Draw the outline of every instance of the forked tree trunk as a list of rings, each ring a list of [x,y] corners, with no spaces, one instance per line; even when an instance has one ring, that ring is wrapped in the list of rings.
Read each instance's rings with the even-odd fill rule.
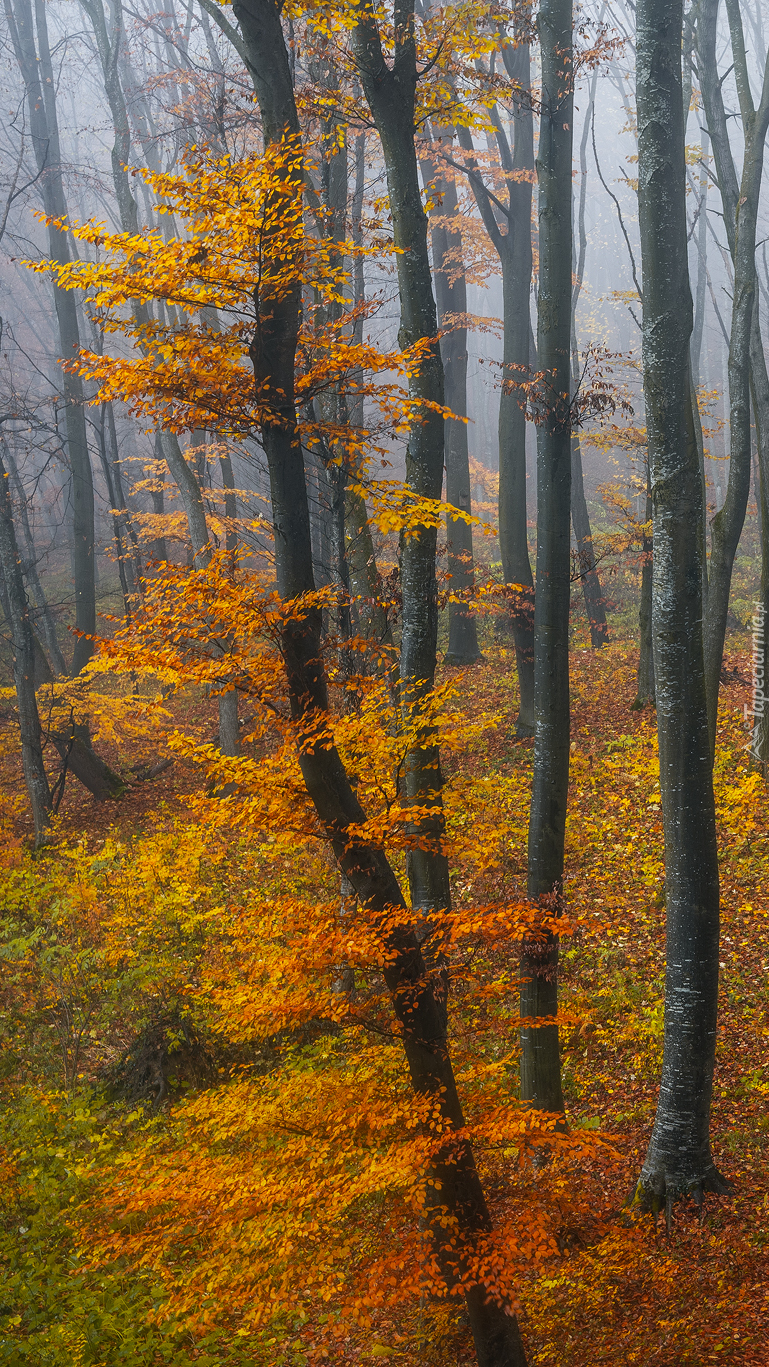
[[[292,712],[297,721],[307,723],[308,738],[298,754],[304,781],[341,868],[362,906],[381,918],[388,956],[384,975],[402,1031],[402,1041],[416,1094],[428,1098],[455,1132],[455,1141],[436,1157],[431,1174],[434,1194],[426,1213],[444,1266],[451,1258],[438,1207],[446,1209],[461,1243],[469,1244],[491,1224],[469,1142],[459,1135],[464,1123],[446,1039],[444,995],[427,969],[414,924],[386,927],[392,908],[406,905],[396,877],[382,851],[367,844],[349,829],[366,820],[340,757],[319,724],[329,708],[320,648],[320,613],[312,609],[305,618],[285,624],[283,647]],[[269,373],[272,393],[279,396],[273,413],[264,418],[262,436],[270,474],[278,587],[282,598],[291,599],[314,590],[307,492],[295,404],[294,366],[301,302],[297,263],[297,283],[287,290],[283,273],[277,293],[267,269],[260,285],[260,345],[253,355],[257,384]],[[236,0],[234,10],[260,107],[266,144],[282,144],[285,156],[284,181],[266,211],[278,220],[274,231],[282,236],[285,220],[302,212],[302,169],[299,126],[279,12],[272,0]],[[525,1360],[516,1319],[495,1302],[487,1303],[484,1289],[472,1288],[466,1297],[480,1367],[523,1367]],[[422,583],[422,593],[429,595],[434,573]],[[323,740],[313,745],[308,739],[320,731]]]
[[[637,92],[639,168],[639,208],[643,282],[643,372],[652,491],[654,551],[653,626],[667,904],[665,1009],[663,1069],[655,1124],[636,1190],[636,1201],[656,1211],[688,1193],[701,1202],[703,1190],[725,1191],[726,1185],[714,1166],[710,1148],[709,1125],[717,1023],[719,916],[719,884],[701,623],[702,600],[700,552],[701,488],[695,446],[688,438],[690,390],[689,355],[692,315],[687,256],[684,139],[681,78],[682,0],[640,0],[637,11]]]
[[[538,430],[537,529],[537,564],[535,614],[535,748],[528,845],[528,891],[548,915],[558,911],[562,890],[570,741],[569,652],[571,463],[570,381],[572,268],[572,144],[573,96],[571,0],[544,0],[538,15],[542,60],[542,107],[538,158],[539,220],[538,368],[545,373],[544,414]],[[556,934],[545,932],[524,942],[521,963],[521,1014],[522,1018],[521,1099],[544,1111],[564,1111],[557,1024],[538,1024],[543,1018],[552,1022],[557,1012],[558,943]]]

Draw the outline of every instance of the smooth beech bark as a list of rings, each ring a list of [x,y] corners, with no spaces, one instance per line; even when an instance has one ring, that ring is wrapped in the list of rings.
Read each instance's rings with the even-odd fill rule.
[[[25,87],[29,119],[29,130],[37,168],[45,213],[52,220],[59,221],[68,217],[62,172],[56,104],[56,88],[49,46],[44,0],[35,0],[34,19],[31,0],[4,0],[14,50]],[[71,673],[78,674],[93,653],[96,622],[93,479],[86,433],[83,379],[77,372],[64,371],[62,376],[68,454],[72,479],[74,589],[76,638]],[[73,359],[81,349],[75,294],[52,284],[61,356],[66,361]],[[67,231],[50,222],[47,229],[50,258],[66,266],[71,258]]]
[[[382,144],[397,265],[400,308],[399,346],[403,349],[427,342],[420,363],[409,372],[409,393],[413,400],[444,406],[444,380],[427,240],[427,218],[422,201],[414,133],[417,72],[413,3],[396,4],[394,15],[394,59],[391,67],[385,59],[372,3],[363,0],[351,40],[361,84]],[[440,753],[421,714],[435,682],[438,617],[436,565],[437,530],[422,528],[400,539],[400,577],[402,600],[400,664],[401,706],[405,724],[415,729],[417,741],[406,756],[405,781],[407,801],[427,813],[413,823],[414,846],[407,855],[412,905],[427,913],[450,906],[448,862],[442,848],[444,830]],[[429,406],[410,430],[406,453],[406,484],[417,495],[437,500],[441,498],[444,463],[444,418]]]
[[[285,624],[283,646],[292,713],[306,734],[298,755],[305,785],[340,866],[361,905],[381,923],[388,956],[384,975],[402,1031],[403,1045],[414,1089],[437,1107],[452,1133],[434,1159],[432,1197],[425,1214],[448,1280],[461,1269],[464,1250],[490,1228],[490,1219],[464,1123],[446,1038],[445,991],[439,974],[429,972],[414,921],[392,925],[391,910],[406,906],[401,887],[383,852],[350,831],[366,819],[336,747],[330,742],[322,721],[328,710],[327,686],[320,650],[320,611],[309,605],[306,614]],[[314,590],[306,480],[295,404],[294,367],[301,303],[299,271],[295,288],[286,287],[284,275],[278,292],[272,295],[269,265],[260,283],[260,337],[252,352],[256,383],[272,396],[271,410],[263,419],[262,436],[269,469],[275,533],[275,560],[279,591],[284,599],[296,599]],[[286,176],[280,191],[287,212],[301,213],[303,181],[299,127],[279,9],[273,0],[235,0],[234,10],[257,97],[267,144],[283,146]],[[484,1287],[471,1286],[465,1294],[480,1367],[524,1367],[525,1359],[516,1319],[509,1309],[487,1299]],[[435,569],[422,583],[422,594],[430,600]],[[427,601],[421,620],[430,625],[436,604]],[[450,1248],[443,1213],[445,1209],[454,1228]],[[415,658],[409,641],[409,661]]]
[[[591,636],[591,644],[594,649],[600,648],[609,641],[604,598],[596,565],[589,514],[585,496],[579,432],[573,429],[571,450],[572,462],[572,524],[578,551],[580,576]],[[580,188],[578,218],[578,254],[575,266],[572,294],[572,388],[575,393],[581,381],[580,363],[577,330],[577,310],[584,274],[587,245],[585,218],[587,187],[587,142],[592,122],[598,71],[597,67],[591,80],[588,105],[584,120],[580,149]]]
[[[573,119],[572,0],[546,0],[540,7],[538,23],[542,57],[542,106],[538,155],[539,215],[538,369],[543,375],[543,413],[537,432],[537,564],[535,610],[535,747],[528,843],[528,892],[549,916],[558,911],[562,890],[570,737],[569,678],[569,648],[571,477],[570,369],[572,304],[572,132]],[[522,1025],[521,1099],[544,1111],[563,1112],[558,1030],[556,1023],[558,943],[555,933],[541,933],[523,943],[521,1006]]]
[[[9,475],[0,456],[0,567],[5,590],[4,598],[11,630],[13,653],[13,671],[21,738],[23,772],[33,814],[35,847],[39,848],[45,841],[51,818],[52,800],[43,760],[41,727],[35,691],[35,643],[21,569],[20,559],[12,512]]]
[[[665,859],[667,918],[664,1047],[661,1083],[654,1128],[636,1189],[635,1202],[656,1212],[665,1205],[669,1219],[674,1200],[689,1193],[701,1204],[703,1190],[724,1191],[727,1185],[714,1166],[710,1148],[709,1125],[717,1023],[719,920],[719,889],[714,802],[709,748],[702,634],[701,487],[695,444],[689,439],[690,415],[689,349],[692,326],[692,302],[688,276],[681,62],[683,0],[640,0],[637,11],[637,80],[639,207],[643,284],[643,371],[652,494],[654,551],[652,616]]]
[[[642,537],[641,593],[639,615],[639,662],[637,680],[637,694],[632,708],[639,710],[650,704],[656,705],[652,627],[653,541],[653,537],[644,530]],[[651,487],[647,463],[647,483],[645,505],[645,528],[652,521]]]
[[[716,32],[719,0],[704,0],[699,22],[700,64],[704,105],[711,135],[727,235],[734,271],[728,369],[730,453],[728,483],[724,505],[711,520],[711,546],[707,601],[703,627],[706,685],[711,756],[715,751],[718,698],[733,565],[745,519],[751,479],[750,359],[751,353],[751,322],[757,291],[755,265],[756,232],[765,145],[769,121],[769,58],[765,65],[760,103],[756,109],[751,93],[740,10],[737,0],[727,0],[732,55],[745,145],[739,186],[729,143],[721,85],[716,65]]]
[[[467,415],[467,287],[458,220],[458,203],[455,179],[442,171],[439,156],[431,155],[445,147],[450,152],[453,136],[453,129],[435,129],[433,142],[425,145],[421,153],[422,172],[431,205],[431,242],[438,321],[443,333],[440,344],[444,372],[445,404],[458,417],[445,420],[446,499],[451,506],[467,513],[471,513],[471,496],[467,423],[463,420]],[[447,513],[447,555],[450,592],[465,595],[463,600],[449,603],[449,643],[444,662],[451,665],[468,665],[480,660],[476,620],[469,602],[474,588],[473,540],[472,525]]]

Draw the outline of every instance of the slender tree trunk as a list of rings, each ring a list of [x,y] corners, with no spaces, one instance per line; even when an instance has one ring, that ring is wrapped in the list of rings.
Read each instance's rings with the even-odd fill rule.
[[[713,1165],[708,1134],[715,1051],[718,984],[719,894],[714,804],[709,747],[701,622],[701,486],[694,447],[687,434],[690,393],[689,356],[692,314],[687,261],[684,138],[681,79],[682,0],[640,0],[637,12],[637,86],[640,230],[643,278],[643,370],[652,490],[654,551],[653,626],[667,902],[665,1022],[662,1076],[655,1123],[635,1199],[657,1211],[686,1193],[701,1201],[703,1189],[724,1191],[725,1184]]]
[[[712,62],[712,69],[703,77],[703,97],[711,133],[723,203],[724,218],[734,269],[732,315],[728,363],[730,459],[727,491],[724,506],[711,521],[711,548],[707,603],[703,626],[705,670],[711,756],[715,749],[719,689],[733,565],[747,509],[751,475],[750,370],[751,319],[756,291],[755,254],[756,230],[766,137],[769,126],[769,60],[765,67],[761,100],[756,111],[751,95],[740,12],[736,0],[727,0],[733,59],[745,141],[741,180],[737,200],[734,194],[736,177],[725,127],[721,87],[716,70],[715,33],[719,0],[705,0],[701,17],[701,67]]]
[[[570,382],[572,264],[572,148],[573,96],[571,0],[547,0],[540,6],[539,29],[542,57],[542,106],[538,160],[539,218],[538,366],[546,375],[547,397],[544,418],[538,429],[537,502],[538,508],[535,619],[535,749],[528,846],[528,892],[550,916],[557,912],[562,892],[570,736],[569,685],[569,646],[571,469]],[[551,932],[532,937],[523,945],[521,1007],[522,1027],[521,1098],[544,1111],[564,1111],[557,1024],[537,1024],[543,1018],[551,1022],[557,1013],[558,938]]]
[[[436,1156],[431,1173],[433,1195],[426,1212],[442,1260],[456,1263],[458,1254],[449,1252],[441,1211],[446,1210],[460,1245],[470,1244],[491,1225],[470,1145],[460,1133],[464,1124],[446,1038],[444,993],[436,988],[436,976],[429,973],[413,922],[386,928],[392,907],[405,907],[398,882],[382,851],[365,843],[351,829],[366,820],[340,757],[320,725],[329,705],[320,649],[320,613],[311,609],[303,619],[285,623],[283,646],[292,711],[297,721],[306,723],[308,736],[298,755],[304,781],[341,868],[362,905],[381,917],[388,958],[384,975],[401,1028],[401,1036],[415,1092],[435,1105],[453,1132],[453,1142]],[[260,344],[252,351],[257,385],[269,372],[272,393],[279,396],[273,413],[264,418],[262,434],[270,474],[278,587],[282,597],[290,599],[314,590],[306,487],[294,392],[294,361],[301,303],[300,285],[287,290],[284,273],[276,292],[268,271],[260,284]],[[286,158],[284,186],[276,189],[274,211],[281,221],[302,211],[302,166],[299,151],[299,127],[278,8],[271,0],[236,0],[234,10],[260,107],[266,143],[282,144]],[[525,1358],[515,1317],[493,1301],[487,1305],[483,1287],[468,1290],[466,1298],[480,1367],[524,1367]],[[421,587],[429,594],[435,572]]]
[[[578,550],[579,567],[587,616],[590,628],[592,648],[597,649],[607,643],[609,638],[605,609],[605,602],[596,566],[592,535],[584,487],[580,442],[578,432],[574,431],[572,435],[571,455],[572,459],[572,523]],[[587,140],[591,126],[598,72],[597,67],[591,80],[588,108],[585,115],[580,146],[580,189],[578,219],[579,254],[576,260],[572,293],[572,388],[575,393],[581,379],[577,331],[577,308],[584,274],[587,243],[585,216],[587,188]]]
[[[409,373],[409,393],[414,400],[444,406],[444,382],[427,242],[427,218],[422,204],[414,135],[414,109],[417,72],[412,6],[403,8],[396,34],[396,55],[392,69],[385,63],[372,6],[367,0],[360,8],[361,19],[351,36],[363,90],[382,143],[397,259],[401,323],[398,342],[404,348],[428,341],[421,363]],[[423,528],[400,539],[400,573],[402,600],[400,669],[402,710],[407,727],[416,726],[418,740],[405,759],[407,801],[428,812],[413,823],[415,844],[408,857],[412,906],[426,912],[450,906],[448,862],[442,848],[444,825],[439,749],[420,716],[434,685],[438,618],[435,529]],[[406,483],[415,494],[436,500],[441,498],[444,465],[443,418],[429,407],[410,431],[406,454]]]
[[[387,610],[381,601],[381,578],[378,571],[372,535],[364,498],[352,488],[348,482],[345,487],[345,536],[353,630],[381,646],[392,646],[392,633]],[[350,221],[351,238],[357,248],[361,248],[363,240],[362,222],[365,184],[366,136],[364,131],[355,139],[355,181],[353,190]],[[364,256],[358,251],[352,261],[353,306],[356,314],[353,324],[353,343],[360,345],[363,339],[363,321],[362,310],[365,303]],[[348,397],[348,415],[351,426],[364,427],[363,396],[359,393]]]
[[[155,468],[153,479],[160,482],[165,464],[160,438],[160,431],[156,429],[154,441]],[[168,561],[168,552],[165,535],[161,534],[153,539],[152,545],[154,559],[162,563]],[[162,486],[152,489],[151,496],[153,514],[157,517],[165,517],[164,495]]]
[[[10,474],[16,489],[19,502],[19,514],[27,552],[27,561],[26,576],[34,593],[36,606],[40,614],[42,632],[52,669],[56,675],[63,675],[67,673],[66,663],[59,644],[54,619],[37,571],[36,558],[36,550],[27,510],[27,500],[12,447],[12,443],[3,441],[3,450]]]
[[[493,205],[473,157],[468,166],[468,179],[486,229],[501,262],[503,299],[503,373],[498,426],[499,458],[499,535],[504,582],[516,588],[510,616],[515,646],[520,696],[516,736],[532,736],[534,731],[534,595],[527,532],[526,465],[526,405],[520,385],[530,377],[530,303],[532,270],[531,213],[534,170],[533,125],[530,95],[530,54],[528,45],[521,43],[514,47],[503,43],[502,56],[513,87],[514,148],[511,154],[504,128],[495,110],[492,115],[501,164],[507,178],[507,208]],[[472,156],[473,144],[469,129],[456,128],[461,148]],[[506,231],[502,231],[499,218],[505,218]]]
[[[30,133],[39,175],[45,213],[53,221],[68,217],[62,176],[55,97],[56,87],[49,48],[44,0],[35,0],[35,26],[33,20],[31,0],[4,0],[14,49],[26,90]],[[83,380],[79,374],[63,371],[67,447],[72,478],[73,535],[75,595],[75,627],[78,633],[73,654],[72,675],[79,673],[93,652],[96,626],[93,481],[86,433]],[[53,290],[62,359],[69,360],[78,355],[80,343],[75,294],[54,284]],[[67,233],[50,222],[48,226],[49,251],[51,258],[65,266],[71,260]]]
[[[644,531],[642,539],[642,570],[639,618],[639,628],[640,644],[636,699],[632,708],[640,710],[648,704],[655,705],[656,700],[654,670],[652,622],[653,548],[653,538]],[[645,509],[645,526],[652,520],[652,508],[650,475],[647,461],[647,483]]]
[[[761,555],[762,561],[760,599],[754,606],[754,630],[762,628],[754,645],[754,685],[751,706],[751,728],[750,761],[762,774],[765,781],[769,781],[769,378],[760,330],[759,312],[757,303],[753,313],[751,333],[751,381],[757,437],[759,476],[757,494],[761,531]]]
[[[36,849],[44,843],[49,825],[52,807],[51,795],[43,761],[41,728],[35,692],[35,644],[24,587],[10,499],[9,478],[0,455],[0,561],[13,643],[13,669],[21,736],[23,770],[33,816]]]
[[[422,154],[422,178],[431,188],[431,241],[438,322],[444,333],[440,346],[444,372],[446,405],[458,419],[446,419],[444,431],[447,503],[466,513],[471,512],[471,498],[467,422],[459,420],[467,417],[467,328],[464,322],[467,312],[467,291],[460,230],[453,224],[459,221],[455,179],[443,175],[438,160]],[[449,591],[464,596],[464,600],[449,603],[449,643],[444,662],[451,665],[470,665],[481,658],[478,642],[476,620],[469,603],[474,587],[473,542],[472,525],[449,514],[447,518],[447,540]],[[436,145],[451,147],[452,130],[441,129],[436,138]]]
[[[701,158],[699,214],[697,226],[697,276],[693,333],[691,349],[692,367],[692,381],[696,391],[701,383],[702,348],[704,328],[707,280],[707,206],[709,179],[707,165],[710,141],[707,129],[702,129],[701,134]]]

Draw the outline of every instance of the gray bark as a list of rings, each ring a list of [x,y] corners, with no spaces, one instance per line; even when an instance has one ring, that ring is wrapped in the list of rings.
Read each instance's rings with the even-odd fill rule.
[[[13,46],[26,89],[30,134],[38,172],[45,214],[57,221],[68,216],[63,184],[55,96],[56,87],[48,41],[44,0],[36,0],[34,25],[31,0],[4,0]],[[75,626],[77,633],[71,674],[78,674],[93,653],[96,625],[93,480],[86,434],[83,381],[81,375],[64,370],[62,382],[64,395],[67,447],[72,478],[73,549],[75,592]],[[75,294],[54,284],[53,291],[62,360],[72,360],[81,349]],[[50,258],[63,265],[69,264],[71,257],[67,232],[51,224],[47,227]]]
[[[341,868],[361,905],[381,919],[387,961],[384,972],[415,1092],[436,1107],[453,1131],[452,1143],[434,1159],[426,1218],[448,1276],[456,1275],[462,1255],[450,1250],[442,1221],[444,1209],[461,1242],[471,1241],[491,1226],[470,1144],[461,1134],[464,1123],[446,1037],[444,989],[428,970],[413,922],[387,928],[390,910],[406,906],[397,878],[381,849],[370,846],[352,830],[366,819],[335,746],[324,743],[303,746],[298,757],[306,787]],[[276,571],[280,595],[289,599],[314,590],[307,495],[294,394],[294,363],[302,295],[299,283],[271,298],[269,272],[262,282],[261,299],[270,301],[261,320],[260,345],[253,352],[256,383],[269,372],[278,398],[274,412],[265,416],[262,435],[269,468],[275,530]],[[268,141],[298,145],[299,129],[288,60],[277,6],[270,0],[236,0],[234,10]],[[285,624],[283,647],[293,717],[314,731],[329,707],[320,649],[320,614],[316,611]],[[493,1302],[487,1305],[484,1288],[473,1287],[465,1295],[480,1367],[524,1367],[525,1358],[515,1317]],[[302,193],[302,169],[298,158],[287,166],[285,190],[298,202]],[[421,587],[429,595],[430,580]]]
[[[21,570],[20,559],[13,520],[8,475],[0,455],[0,562],[13,644],[13,670],[21,737],[23,771],[33,816],[36,849],[44,843],[50,822],[52,800],[43,760],[41,727],[35,692],[35,644]]]
[[[537,563],[535,613],[535,747],[528,843],[528,893],[550,914],[557,910],[562,890],[570,737],[569,682],[569,648],[571,465],[570,381],[572,266],[572,151],[573,97],[571,0],[545,0],[538,15],[542,62],[542,107],[538,156],[539,214],[538,368],[545,373],[544,413],[537,431]],[[558,938],[551,932],[524,942],[521,961],[521,1017],[529,1022],[522,1027],[521,1099],[545,1111],[564,1111],[557,1025],[535,1023],[542,1018],[552,1020],[557,1011]]]
[[[605,609],[605,602],[596,566],[591,527],[585,494],[579,435],[576,430],[572,434],[571,458],[572,462],[572,523],[578,550],[580,575],[593,648],[598,649],[608,642],[609,637]],[[587,185],[587,141],[591,126],[598,72],[597,68],[591,80],[588,108],[585,116],[580,147],[580,189],[578,219],[578,233],[579,247],[572,292],[572,387],[575,392],[580,382],[580,365],[576,318],[584,273],[587,243],[585,216]]]
[[[52,671],[59,676],[67,673],[66,664],[58,640],[54,619],[38,574],[36,560],[36,550],[29,520],[26,496],[11,443],[3,441],[3,453],[18,496],[18,510],[27,552],[27,562],[24,568],[24,576],[30,584],[40,618],[42,632]]]
[[[445,420],[446,499],[450,505],[466,513],[471,512],[471,498],[467,422],[460,420],[467,417],[467,327],[461,320],[467,315],[467,291],[460,230],[450,222],[458,219],[458,204],[455,180],[442,174],[440,160],[431,158],[429,150],[422,153],[422,172],[425,185],[431,185],[431,242],[436,302],[439,326],[445,331],[440,343],[444,372],[445,404],[458,418]],[[444,662],[451,665],[468,665],[480,659],[476,621],[469,602],[474,588],[473,539],[472,525],[447,514],[447,543],[449,590],[465,596],[463,601],[449,603],[449,642]],[[435,135],[436,150],[445,145],[450,150],[454,130],[440,128]]]
[[[709,1119],[715,1052],[718,981],[719,892],[714,805],[708,735],[702,636],[701,521],[701,487],[695,445],[689,440],[690,396],[689,347],[693,315],[687,261],[684,138],[681,75],[682,0],[640,0],[637,11],[637,88],[640,228],[643,280],[643,369],[653,508],[654,564],[652,609],[667,903],[665,1010],[663,1068],[655,1123],[636,1192],[636,1200],[656,1211],[688,1193],[700,1202],[705,1189],[724,1190],[710,1152]]]
[[[351,38],[363,90],[382,143],[397,259],[400,312],[399,346],[403,349],[432,338],[420,364],[408,375],[411,399],[444,406],[444,382],[427,242],[427,218],[422,204],[414,132],[417,68],[412,4],[396,11],[395,59],[392,68],[385,62],[372,5],[366,0]],[[448,861],[441,848],[444,826],[439,748],[420,719],[424,703],[433,688],[436,663],[438,614],[435,528],[422,528],[400,539],[400,578],[402,598],[400,667],[401,705],[408,725],[416,723],[419,741],[405,759],[406,797],[411,804],[431,811],[414,823],[413,836],[421,843],[410,850],[408,860],[412,905],[426,912],[450,906]],[[406,482],[414,494],[436,500],[441,498],[444,460],[443,418],[429,407],[410,431],[406,454]]]
[[[719,0],[704,0],[700,21],[700,50],[703,98],[712,141],[730,251],[734,267],[733,301],[728,362],[730,458],[725,504],[711,521],[711,547],[707,602],[703,626],[706,683],[711,756],[715,750],[718,698],[733,565],[745,518],[751,478],[750,369],[751,320],[756,294],[755,243],[765,141],[769,124],[769,61],[766,65],[759,108],[754,107],[749,82],[740,10],[736,0],[727,0],[732,51],[745,143],[742,172],[739,188],[728,139],[722,95],[716,64],[716,27]]]
[[[516,734],[520,737],[534,734],[534,584],[528,549],[526,483],[526,407],[520,385],[530,378],[530,302],[532,271],[531,213],[534,163],[532,110],[530,100],[530,50],[525,43],[512,48],[503,44],[502,53],[508,75],[514,83],[513,100],[514,145],[512,153],[500,119],[495,112],[494,128],[502,168],[508,178],[507,205],[493,204],[474,159],[467,162],[469,182],[485,227],[501,262],[503,299],[503,376],[499,415],[499,521],[500,545],[504,582],[518,588],[511,615],[520,693]],[[461,147],[471,154],[474,147],[469,129],[456,129]]]

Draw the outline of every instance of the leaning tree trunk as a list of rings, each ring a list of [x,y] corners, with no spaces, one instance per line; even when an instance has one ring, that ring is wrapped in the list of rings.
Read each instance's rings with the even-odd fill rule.
[[[30,0],[4,0],[14,50],[25,85],[29,115],[29,127],[48,224],[49,253],[52,259],[65,266],[71,261],[67,232],[54,225],[68,215],[62,175],[56,105],[56,85],[49,46],[44,0],[35,0],[36,41]],[[93,479],[88,448],[84,408],[84,387],[81,375],[66,369],[63,375],[67,445],[72,479],[75,604],[75,627],[77,632],[72,665],[72,675],[79,673],[93,652],[96,623]],[[61,356],[67,362],[81,350],[75,294],[54,283],[53,289]]]
[[[636,1191],[636,1201],[656,1211],[689,1193],[700,1203],[703,1190],[725,1191],[726,1185],[712,1163],[709,1124],[717,1022],[719,918],[719,886],[701,623],[701,490],[695,445],[688,439],[689,355],[692,315],[687,256],[684,139],[681,78],[682,0],[640,0],[637,12],[637,91],[639,170],[639,212],[643,278],[643,374],[652,489],[654,550],[653,627],[667,905],[665,1012],[663,1066],[655,1124]]]
[[[432,225],[431,239],[438,322],[444,334],[441,340],[441,355],[444,369],[446,406],[458,417],[445,420],[446,499],[451,506],[469,514],[471,510],[471,498],[467,422],[467,289],[460,233],[456,184],[453,178],[442,175],[438,161],[422,154],[423,178],[430,191]],[[476,619],[469,604],[474,588],[473,537],[471,524],[447,514],[447,544],[449,591],[458,595],[458,601],[449,602],[449,643],[444,662],[451,665],[470,665],[482,657],[478,645]],[[452,141],[451,129],[438,131],[435,148]]]
[[[539,224],[538,366],[544,373],[544,416],[538,429],[537,560],[535,615],[535,749],[528,846],[528,891],[549,917],[558,911],[562,889],[570,739],[569,682],[570,532],[571,494],[570,352],[572,272],[572,139],[573,97],[571,0],[544,0],[538,17],[542,57],[542,106],[538,160]],[[527,940],[523,947],[521,1006],[522,1026],[521,1099],[544,1111],[563,1112],[558,1030],[556,1023],[558,940],[550,930]]]
[[[286,621],[282,644],[293,716],[306,733],[298,758],[306,787],[341,868],[361,904],[374,913],[384,928],[387,982],[415,1092],[433,1105],[452,1132],[452,1143],[436,1155],[431,1171],[432,1193],[424,1212],[442,1262],[458,1261],[448,1246],[446,1219],[461,1241],[471,1243],[491,1224],[469,1141],[460,1133],[464,1124],[446,1038],[445,993],[425,963],[415,924],[404,920],[386,929],[392,908],[405,908],[405,898],[384,853],[356,835],[366,818],[323,720],[329,708],[320,645],[320,612],[312,608],[304,617]],[[295,403],[294,370],[301,302],[298,262],[296,285],[287,288],[285,252],[276,286],[269,272],[269,237],[274,231],[283,242],[286,220],[301,215],[303,175],[299,127],[279,11],[273,0],[235,0],[234,10],[261,111],[266,144],[283,146],[284,178],[266,208],[266,267],[257,304],[260,309],[259,345],[252,350],[257,385],[269,374],[276,407],[263,418],[262,437],[270,475],[278,588],[284,600],[314,591],[307,491]],[[473,1286],[465,1294],[480,1367],[525,1367],[525,1358],[515,1317],[486,1296],[484,1288]],[[373,14],[364,7],[367,44],[379,38]],[[422,593],[429,597],[434,580],[434,573],[422,583]]]
[[[0,455],[0,568],[4,582],[13,646],[13,669],[17,700],[21,738],[23,770],[33,816],[36,849],[44,843],[50,822],[52,803],[50,790],[43,761],[41,727],[35,692],[35,645],[21,569],[10,498],[9,478]]]

